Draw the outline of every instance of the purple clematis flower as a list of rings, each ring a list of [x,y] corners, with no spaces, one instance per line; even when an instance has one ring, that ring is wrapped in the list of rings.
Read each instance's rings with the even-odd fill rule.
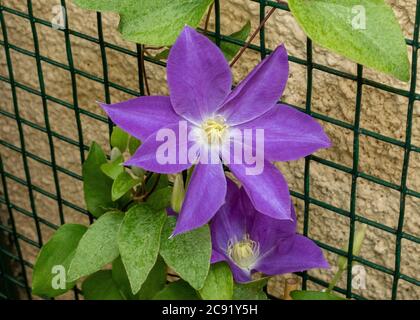
[[[311,240],[303,236],[296,234],[296,218],[292,204],[291,207],[293,220],[280,220],[271,218],[256,211],[243,188],[239,189],[229,178],[226,201],[211,222],[212,245],[213,249],[211,263],[226,261],[230,266],[236,282],[246,282],[251,280],[252,271],[258,271],[268,275],[275,275],[302,271],[314,268],[329,268],[328,264],[324,258],[321,249]]]
[[[288,76],[288,55],[283,45],[279,47],[256,67],[235,89],[231,91],[232,77],[229,66],[220,49],[208,39],[186,25],[170,52],[167,65],[167,75],[170,97],[162,96],[146,96],[110,105],[100,104],[115,124],[142,141],[142,145],[132,157],[124,164],[141,167],[150,171],[161,173],[176,173],[195,165],[194,169],[174,234],[182,233],[204,225],[210,220],[225,201],[226,189],[226,180],[222,164],[225,163],[236,177],[240,180],[256,209],[266,215],[276,219],[290,219],[291,215],[290,206],[291,202],[287,182],[271,161],[287,161],[297,159],[310,154],[321,148],[330,147],[330,142],[320,125],[309,116],[285,105],[276,105],[284,90]],[[249,164],[236,161],[235,145],[239,145],[244,150],[254,150],[257,140],[235,140],[233,148],[231,142],[232,132],[263,129],[263,156],[259,155],[257,160],[263,163],[263,169],[257,174],[248,174]],[[177,161],[162,163],[157,155],[163,144],[162,132],[166,130],[172,132],[175,139],[171,146],[178,151]],[[210,156],[214,161],[207,163],[202,159]],[[191,140],[182,139],[186,132]],[[185,157],[192,150],[192,157]]]

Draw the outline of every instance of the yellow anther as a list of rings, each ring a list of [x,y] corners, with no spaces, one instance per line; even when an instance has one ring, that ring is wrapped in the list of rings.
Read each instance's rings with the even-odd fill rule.
[[[208,143],[215,143],[220,144],[223,140],[225,137],[227,132],[228,126],[223,118],[212,118],[214,119],[209,119],[203,122],[201,127],[202,127],[205,137],[206,138]]]
[[[236,264],[241,268],[250,269],[256,261],[259,255],[259,247],[258,243],[250,239],[249,235],[245,234],[242,240],[234,242],[233,241],[229,241],[227,253]]]

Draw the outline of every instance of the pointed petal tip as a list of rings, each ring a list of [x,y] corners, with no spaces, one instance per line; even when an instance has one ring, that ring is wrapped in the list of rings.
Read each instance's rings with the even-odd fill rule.
[[[284,58],[287,58],[288,60],[288,52],[286,48],[285,44],[282,44],[278,46],[273,52],[273,54],[278,55]]]
[[[123,166],[132,166],[136,164],[132,161],[132,159],[133,157],[131,157],[131,158],[120,164]]]
[[[184,26],[182,32],[188,31],[192,31],[196,32],[196,30],[194,28],[187,24],[184,24]]]
[[[325,133],[326,138],[325,143],[324,149],[325,148],[330,148],[334,145],[333,144],[331,140],[327,134]]]
[[[110,105],[107,104],[103,102],[98,101],[94,101],[107,113],[108,113],[107,109],[108,109]]]
[[[187,229],[183,228],[185,229],[178,228],[178,223],[177,225],[170,236],[169,237],[168,239],[170,240],[177,236],[185,233],[189,231],[192,231],[192,229]]]
[[[187,37],[193,35],[200,35],[200,34],[196,29],[192,27],[187,24],[185,24],[183,28],[178,37],[179,39],[183,37]]]
[[[324,260],[322,264],[321,264],[319,268],[326,269],[331,269],[331,267],[327,260],[326,261],[324,257]]]

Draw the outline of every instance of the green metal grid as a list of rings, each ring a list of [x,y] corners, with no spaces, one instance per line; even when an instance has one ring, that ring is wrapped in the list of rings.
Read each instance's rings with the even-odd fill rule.
[[[144,61],[165,67],[165,63],[143,55],[142,46],[137,44],[136,52],[106,41],[103,34],[101,13],[97,13],[97,38],[68,28],[68,18],[64,30],[56,30],[64,33],[67,58],[67,65],[40,54],[37,29],[38,24],[52,28],[51,23],[33,15],[32,0],[27,0],[27,11],[23,12],[0,4],[0,19],[3,36],[0,45],[4,50],[7,64],[8,76],[0,75],[0,81],[10,84],[14,113],[5,110],[0,100],[0,116],[15,120],[19,131],[20,147],[0,139],[0,146],[21,154],[25,178],[23,179],[8,172],[0,160],[0,170],[2,185],[0,192],[0,202],[6,210],[8,217],[7,221],[0,221],[0,230],[8,241],[0,242],[0,299],[15,298],[16,287],[24,290],[27,299],[32,299],[27,270],[34,267],[24,256],[20,245],[22,241],[36,248],[40,248],[44,242],[41,225],[56,229],[57,225],[38,216],[34,196],[36,192],[57,202],[60,224],[65,222],[64,208],[67,207],[86,215],[90,214],[78,203],[73,203],[63,198],[60,188],[59,174],[64,174],[81,181],[81,176],[57,164],[54,149],[54,138],[77,147],[80,154],[80,163],[84,161],[88,147],[84,144],[81,115],[112,125],[106,118],[79,107],[77,89],[77,76],[83,77],[103,85],[105,101],[111,103],[110,88],[136,96],[145,95],[145,86],[142,67]],[[349,219],[350,224],[349,237],[349,247],[347,252],[314,239],[323,249],[348,258],[348,266],[356,262],[389,275],[393,277],[392,298],[396,300],[400,278],[416,286],[420,286],[420,280],[401,273],[401,243],[403,238],[419,246],[420,238],[416,235],[403,232],[406,196],[420,198],[420,190],[412,190],[407,187],[408,168],[411,152],[420,153],[420,147],[411,143],[414,102],[420,99],[420,93],[416,93],[417,67],[419,42],[420,0],[417,0],[413,38],[405,41],[412,50],[411,80],[409,90],[395,88],[363,77],[363,67],[358,64],[356,76],[312,61],[312,42],[308,38],[306,48],[307,54],[306,59],[290,56],[289,61],[306,67],[307,75],[306,107],[292,106],[311,115],[315,118],[353,132],[353,162],[351,167],[315,156],[310,156],[305,159],[304,174],[304,193],[291,191],[292,196],[304,201],[304,214],[303,233],[308,236],[310,206],[317,206]],[[362,95],[365,85],[408,98],[405,141],[398,140],[361,127],[360,123]],[[314,69],[323,72],[354,81],[357,85],[354,123],[350,123],[311,111],[313,73]],[[359,170],[359,136],[366,136],[404,149],[404,155],[401,180],[399,185],[368,174]],[[399,192],[400,197],[398,225],[396,229],[374,221],[357,214],[356,205],[357,186],[360,178]],[[351,189],[350,210],[334,206],[310,196],[310,169],[313,162],[326,166],[351,175]],[[353,241],[356,222],[363,223],[395,236],[395,264],[393,269],[353,255]],[[114,50],[120,53],[136,58],[138,62],[138,90],[132,90],[109,80],[106,49]],[[99,77],[78,69],[74,66],[70,36],[81,38],[99,46],[102,58],[103,76]],[[46,93],[42,62],[70,72],[73,99],[72,104]],[[78,140],[73,139],[51,130],[47,106],[51,102],[73,111],[77,126]],[[35,49],[30,51],[10,43],[4,12],[29,20]],[[11,50],[36,60],[39,90],[14,80],[14,67],[11,57]],[[41,126],[22,117],[16,89],[22,90],[41,98],[44,115],[45,126]],[[25,143],[24,126],[30,127],[47,135],[50,148],[50,159],[45,159],[26,150]],[[30,159],[52,168],[55,187],[55,194],[31,183],[31,173],[28,163]],[[10,200],[8,188],[10,180],[27,188],[30,206],[30,211]],[[18,213],[33,219],[37,232],[37,240],[30,239],[17,231],[14,218]],[[237,44],[243,46],[245,43],[221,34],[220,29],[220,0],[215,0],[215,30],[206,32],[215,37],[217,45],[223,41]],[[264,20],[268,8],[274,7],[280,10],[289,11],[287,4],[263,0],[248,0],[259,4],[260,21]],[[351,281],[351,268],[348,268],[346,286],[333,288],[350,298],[361,299],[366,298],[352,292]],[[266,47],[265,31],[263,27],[260,32],[260,45],[250,45],[249,50],[259,51],[262,59],[271,52]],[[300,273],[305,290],[309,281],[327,287],[327,282],[305,273]],[[19,271],[18,276],[10,270],[10,263],[18,266]],[[66,9],[66,0],[61,0],[61,5]],[[78,298],[77,287],[74,291],[74,298]]]

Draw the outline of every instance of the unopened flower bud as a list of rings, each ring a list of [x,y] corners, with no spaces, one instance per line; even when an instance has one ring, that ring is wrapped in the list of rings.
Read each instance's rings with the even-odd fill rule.
[[[123,154],[121,152],[118,148],[115,147],[111,150],[110,159],[112,163],[114,161]]]
[[[174,185],[172,193],[171,202],[171,206],[174,211],[178,213],[181,211],[182,206],[185,196],[185,190],[184,186],[183,177],[181,173],[177,174],[174,181]]]
[[[365,236],[367,228],[367,224],[362,224],[358,226],[354,236],[353,247],[353,255],[359,255]],[[338,260],[338,266],[340,270],[345,270],[347,267],[347,257],[341,256],[340,256]]]

